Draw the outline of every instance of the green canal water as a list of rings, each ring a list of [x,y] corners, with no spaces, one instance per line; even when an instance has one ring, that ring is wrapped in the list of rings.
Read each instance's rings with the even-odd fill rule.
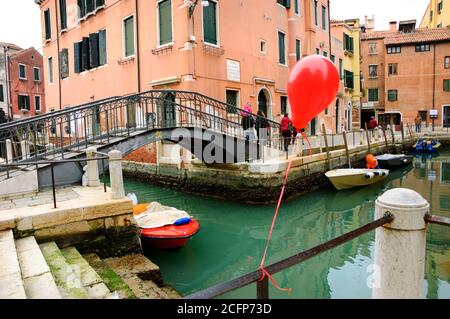
[[[190,294],[258,269],[275,209],[274,205],[254,206],[195,196],[168,189],[126,180],[125,184],[126,192],[135,192],[140,202],[157,201],[189,212],[201,222],[201,231],[180,251],[160,251],[148,249],[145,254],[161,268],[165,281],[184,295]],[[450,152],[446,151],[434,158],[416,158],[414,164],[404,169],[391,172],[390,179],[380,184],[362,188],[338,192],[330,188],[314,192],[297,199],[283,203],[279,215],[270,246],[266,265],[310,248],[372,221],[374,217],[374,200],[389,188],[402,187],[416,190],[430,202],[433,215],[450,216]],[[270,285],[270,298],[371,298],[371,286],[373,281],[374,231],[273,276],[280,286],[294,289],[290,295],[276,289]],[[426,298],[450,298],[450,227],[430,225],[427,235],[426,268],[423,287]],[[256,285],[253,284],[223,296],[222,298],[256,298]]]

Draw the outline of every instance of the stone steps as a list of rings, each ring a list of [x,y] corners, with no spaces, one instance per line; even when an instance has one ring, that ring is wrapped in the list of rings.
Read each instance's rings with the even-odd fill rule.
[[[26,237],[15,241],[15,245],[21,270],[22,279],[26,295],[28,299],[61,299],[61,295],[56,285],[53,277],[42,253],[34,237]]]
[[[132,299],[137,298],[133,292],[130,288],[117,273],[113,271],[110,267],[95,254],[88,254],[83,256],[84,258],[97,273],[101,277],[103,281],[110,291],[114,291],[117,292],[120,299]]]
[[[54,242],[40,244],[40,248],[54,278],[61,295],[65,299],[89,299],[89,295],[87,290],[84,287],[81,280],[81,276],[79,272],[74,270],[67,261],[58,247]]]
[[[81,283],[88,293],[90,299],[101,299],[109,297],[111,293],[107,286],[105,284],[102,279],[97,273],[74,247],[69,247],[61,250],[62,255],[63,255],[67,262],[78,274],[81,280]]]
[[[49,242],[38,245],[34,236],[14,240],[12,230],[0,231],[0,299],[125,299],[169,299],[180,298],[179,294],[172,288],[163,284],[162,274],[158,266],[142,255],[138,254],[101,260],[97,254],[81,255],[75,247],[71,247],[60,249],[55,242]]]
[[[163,285],[162,275],[158,266],[153,263],[143,255],[136,254],[122,257],[112,258],[108,258],[103,261],[122,278],[124,282],[128,285],[136,296],[140,299],[171,299],[180,298],[180,295],[172,288]]]
[[[21,271],[16,250],[14,238],[12,230],[8,230],[4,231],[0,231],[0,299],[26,299],[26,295],[22,280]]]

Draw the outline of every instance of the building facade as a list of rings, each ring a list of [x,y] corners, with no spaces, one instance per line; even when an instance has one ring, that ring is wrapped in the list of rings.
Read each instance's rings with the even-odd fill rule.
[[[9,70],[8,66],[9,62],[9,56],[23,50],[15,44],[0,42],[0,109],[5,113],[5,118],[3,121],[10,119],[12,116],[11,103],[9,85]]]
[[[391,29],[387,31],[381,31],[362,33],[361,40],[363,87],[364,93],[361,117],[363,123],[369,121],[371,116],[377,116],[381,124],[392,124],[399,128],[400,123],[413,124],[417,114],[421,115],[424,126],[436,125],[446,127],[450,125],[450,28],[421,29],[415,29],[416,20],[411,21],[391,22]]]
[[[10,97],[13,120],[23,118],[34,116],[38,114],[45,113],[45,100],[46,102],[43,68],[43,59],[41,54],[33,48],[30,48],[13,54],[9,58],[9,71]]]
[[[450,26],[450,0],[430,0],[421,22],[420,28],[439,28],[446,27]]]
[[[339,59],[338,64],[341,80],[344,85],[344,100],[342,106],[345,115],[344,118],[344,128],[347,130],[356,129],[360,129],[360,117],[361,99],[362,95],[361,90],[361,81],[360,76],[361,72],[360,65],[361,62],[360,57],[360,28],[361,28],[359,19],[350,19],[348,20],[332,21],[332,34],[341,40],[344,53],[343,59]]]
[[[44,66],[48,109],[58,109],[104,98],[156,89],[167,89],[195,91],[239,107],[247,103],[251,104],[254,112],[261,110],[272,120],[279,121],[282,113],[291,112],[287,96],[287,85],[289,72],[302,57],[313,54],[321,54],[329,57],[333,56],[329,23],[328,0],[275,0],[271,1],[249,0],[210,0],[206,1],[186,0],[35,0],[41,9],[44,50]],[[310,133],[315,133],[323,122],[324,112],[311,124]]]

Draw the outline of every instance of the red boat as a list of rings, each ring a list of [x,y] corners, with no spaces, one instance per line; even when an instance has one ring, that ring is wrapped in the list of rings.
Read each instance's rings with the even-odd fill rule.
[[[176,249],[184,247],[189,240],[200,230],[200,225],[198,221],[192,218],[188,222],[181,225],[177,225],[173,224],[154,228],[141,228],[140,233],[141,239],[147,244],[159,249]],[[143,204],[135,205],[133,209],[133,214],[138,215],[143,213],[146,211],[149,203]]]

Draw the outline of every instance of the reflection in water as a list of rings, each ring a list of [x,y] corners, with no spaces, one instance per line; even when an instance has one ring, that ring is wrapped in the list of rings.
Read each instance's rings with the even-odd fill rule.
[[[188,211],[201,221],[202,230],[182,250],[175,252],[149,250],[145,253],[161,267],[165,280],[183,294],[188,294],[237,277],[258,268],[262,256],[275,207],[271,206],[252,206],[198,197],[126,180],[126,192],[136,192],[141,203],[156,200],[166,205],[171,205]],[[337,192],[333,189],[318,191],[283,204],[279,215],[270,246],[266,265],[317,245],[356,228],[373,220],[375,199],[389,188],[402,187],[414,189],[420,193],[428,200],[432,199],[432,213],[450,217],[450,153],[442,153],[439,157],[417,158],[411,166],[390,173],[390,179],[375,185]],[[291,296],[270,287],[270,298],[371,298],[371,291],[366,282],[370,281],[374,247],[374,231],[275,275],[275,279],[280,286],[294,288]],[[443,226],[431,225],[428,230],[425,290],[428,298],[450,298],[450,230]],[[256,294],[255,284],[228,294],[224,298],[254,298]]]

